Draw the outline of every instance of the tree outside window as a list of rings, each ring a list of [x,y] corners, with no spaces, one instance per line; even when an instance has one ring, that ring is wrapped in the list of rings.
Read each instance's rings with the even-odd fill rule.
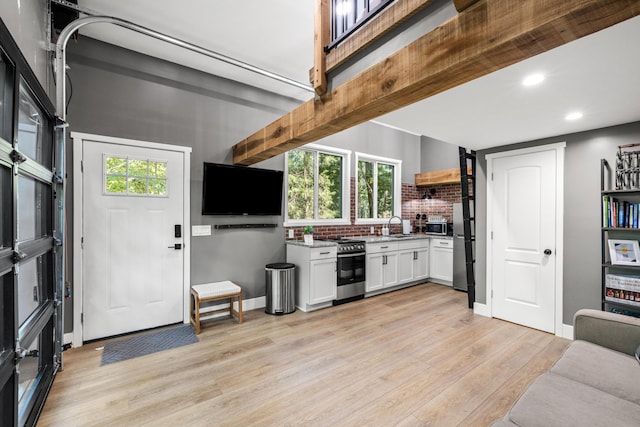
[[[345,172],[346,168],[345,154],[328,152],[323,150],[305,149],[290,150],[287,156],[288,204],[288,220],[339,220],[343,218]]]

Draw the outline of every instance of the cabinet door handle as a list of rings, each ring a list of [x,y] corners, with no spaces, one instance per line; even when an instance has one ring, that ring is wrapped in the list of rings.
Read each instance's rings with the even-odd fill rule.
[[[327,255],[331,253],[328,251],[326,252],[320,252],[320,255]]]
[[[418,255],[417,251],[414,251],[413,254],[413,259],[416,260],[418,259]]]
[[[380,246],[380,249],[385,249],[389,248],[389,246]]]
[[[385,255],[383,255],[383,265],[386,265],[387,263],[387,256]]]

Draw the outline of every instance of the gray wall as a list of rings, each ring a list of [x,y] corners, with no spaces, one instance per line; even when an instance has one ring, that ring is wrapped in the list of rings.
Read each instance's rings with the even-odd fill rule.
[[[283,217],[253,217],[201,216],[202,162],[232,163],[231,146],[298,106],[298,101],[253,88],[87,38],[80,38],[78,43],[70,44],[68,52],[69,73],[73,89],[68,116],[71,131],[82,132],[188,146],[192,148],[191,191],[191,220],[193,225],[256,222],[278,223],[277,229],[213,230],[212,236],[192,238],[191,280],[193,284],[221,280],[233,280],[242,284],[246,299],[264,296],[264,264],[285,260]],[[371,123],[366,123],[315,142],[371,154],[403,160],[403,182],[413,183],[415,174],[420,170],[420,137]],[[260,163],[255,166],[283,170],[284,155]],[[70,325],[72,303],[68,303],[66,324]],[[72,200],[67,205],[71,213]],[[68,222],[70,228],[73,222],[71,217]]]
[[[45,43],[48,42],[49,0],[1,0],[0,5],[0,16],[12,35],[42,86],[49,95],[55,106],[55,89],[49,61],[49,53],[45,48]]]
[[[433,138],[422,136],[421,139],[421,143],[420,172],[427,172],[460,167],[459,158],[459,150],[458,146]]]
[[[564,187],[564,285],[563,324],[573,324],[573,315],[581,308],[589,308],[600,309],[601,287],[600,200],[600,159],[605,158],[615,167],[615,153],[619,145],[637,143],[640,139],[640,122],[539,140],[478,152],[477,247],[477,301],[485,303],[486,281],[486,164],[485,155],[491,153],[566,141]]]

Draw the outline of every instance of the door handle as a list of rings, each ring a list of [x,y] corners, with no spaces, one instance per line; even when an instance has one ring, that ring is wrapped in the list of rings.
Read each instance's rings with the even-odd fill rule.
[[[167,247],[173,249],[177,250],[181,250],[182,248],[182,244],[178,243],[177,243],[172,246]]]
[[[552,254],[552,250],[550,249],[545,249],[544,251],[544,255],[547,255],[548,256]]]

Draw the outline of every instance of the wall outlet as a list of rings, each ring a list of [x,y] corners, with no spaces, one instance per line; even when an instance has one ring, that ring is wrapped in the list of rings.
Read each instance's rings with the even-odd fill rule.
[[[370,229],[370,234],[375,234],[375,231],[374,226],[371,226]]]
[[[294,231],[293,229],[289,229],[288,232],[288,238],[294,238]]]

